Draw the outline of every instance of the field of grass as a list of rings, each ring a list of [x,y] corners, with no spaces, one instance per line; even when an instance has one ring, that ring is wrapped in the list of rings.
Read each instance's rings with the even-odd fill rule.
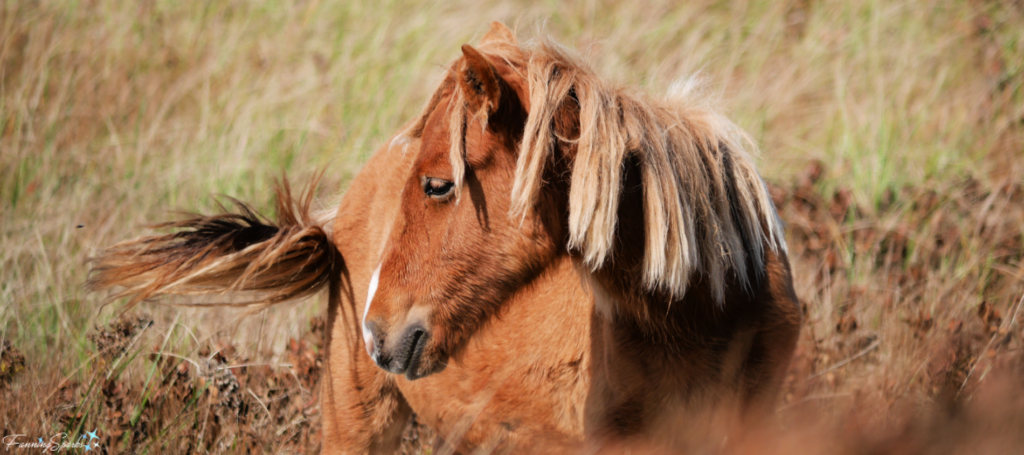
[[[65,430],[73,438],[97,429],[107,452],[304,452],[319,448],[318,355],[322,298],[245,317],[239,312],[144,305],[127,312],[84,289],[89,255],[120,240],[147,233],[142,227],[183,210],[209,213],[217,208],[218,195],[230,195],[270,212],[272,180],[284,174],[299,183],[325,168],[318,196],[323,207],[333,206],[367,157],[423,105],[462,43],[477,41],[492,20],[502,20],[526,38],[543,32],[581,51],[602,75],[659,93],[693,72],[703,73],[729,114],[763,146],[759,164],[786,221],[797,289],[805,311],[805,323],[779,415],[822,414],[817,430],[792,439],[825,448],[838,427],[888,449],[897,441],[917,441],[909,450],[969,450],[982,435],[1024,442],[1024,347],[1024,128],[1024,7],[1019,2],[943,1],[630,2],[597,0],[518,2],[325,1],[265,2],[0,0],[0,426],[4,435],[45,436]],[[431,431],[416,426],[406,435],[415,453]]]

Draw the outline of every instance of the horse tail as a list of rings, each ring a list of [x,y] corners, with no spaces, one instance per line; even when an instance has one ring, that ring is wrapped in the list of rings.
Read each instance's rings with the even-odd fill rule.
[[[206,305],[260,307],[308,297],[318,292],[332,281],[342,265],[342,259],[331,238],[330,231],[310,213],[316,181],[312,183],[299,200],[294,200],[287,180],[283,179],[276,187],[276,222],[260,214],[248,205],[232,198],[234,212],[221,205],[221,213],[211,216],[193,215],[187,220],[159,223],[151,228],[175,231],[167,234],[137,238],[112,246],[90,260],[92,266],[86,286],[93,290],[119,289],[109,299],[128,298],[127,309],[143,301],[170,295],[188,296],[237,294],[232,301],[212,303],[187,303],[182,305],[202,306]]]

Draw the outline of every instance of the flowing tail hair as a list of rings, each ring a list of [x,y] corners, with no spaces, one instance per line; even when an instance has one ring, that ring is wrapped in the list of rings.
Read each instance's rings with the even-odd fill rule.
[[[276,222],[260,214],[248,205],[232,198],[236,210],[232,211],[221,205],[221,213],[212,216],[192,215],[189,219],[156,224],[150,228],[175,231],[162,235],[141,237],[112,246],[90,260],[92,266],[86,286],[94,291],[118,289],[108,301],[129,297],[125,310],[141,302],[169,295],[192,296],[235,293],[244,294],[244,299],[221,303],[181,304],[194,306],[209,305],[247,307],[257,309],[286,301],[302,299],[317,293],[337,277],[342,258],[332,241],[330,233],[310,212],[318,177],[298,200],[294,199],[288,181],[283,178],[276,186]]]

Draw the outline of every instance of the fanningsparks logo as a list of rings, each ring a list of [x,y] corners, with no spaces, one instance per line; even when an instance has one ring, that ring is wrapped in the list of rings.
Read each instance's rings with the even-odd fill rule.
[[[67,438],[67,433],[58,433],[46,440],[38,436],[37,441],[33,441],[24,434],[17,434],[5,436],[3,442],[6,451],[11,451],[13,449],[35,449],[44,452],[55,452],[77,450],[87,452],[100,447],[99,437],[96,430],[83,434],[75,440],[71,440]]]

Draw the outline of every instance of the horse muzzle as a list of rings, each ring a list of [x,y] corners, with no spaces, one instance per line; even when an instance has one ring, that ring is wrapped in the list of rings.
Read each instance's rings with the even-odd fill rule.
[[[431,339],[431,333],[423,324],[413,323],[390,334],[385,335],[378,324],[372,321],[367,321],[366,326],[372,336],[367,342],[367,350],[374,362],[381,368],[393,374],[404,374],[408,380],[414,380],[427,376],[435,372],[430,363],[424,361],[424,354]]]

